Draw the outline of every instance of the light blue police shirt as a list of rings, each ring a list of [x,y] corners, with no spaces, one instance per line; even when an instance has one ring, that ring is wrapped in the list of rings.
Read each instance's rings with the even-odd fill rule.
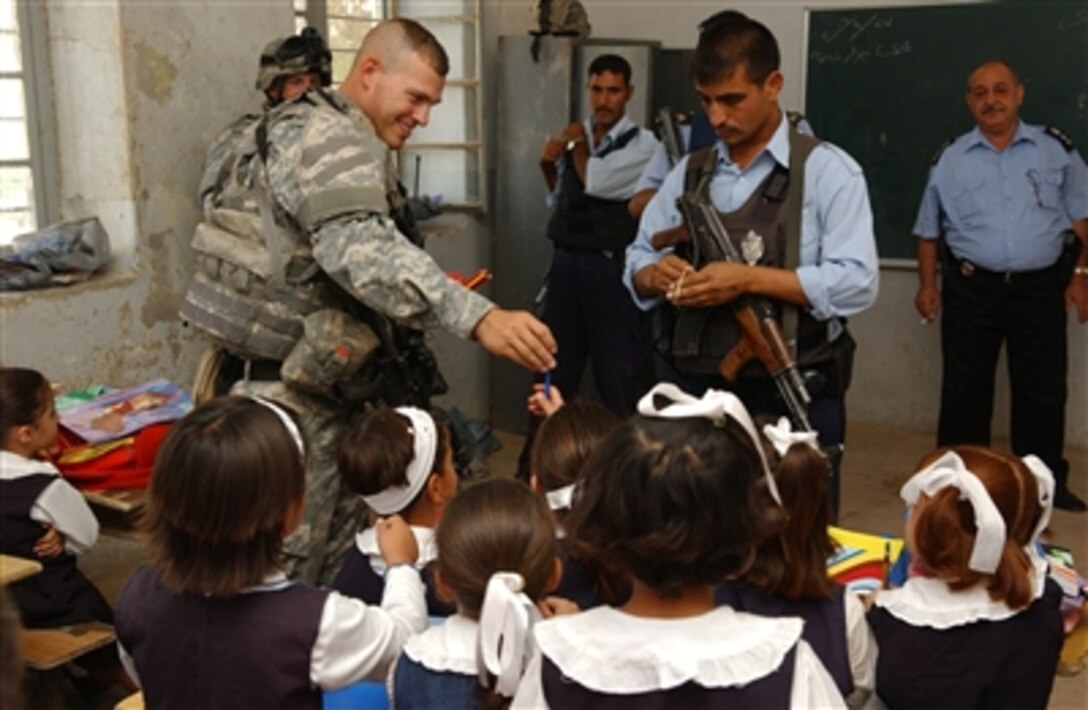
[[[1051,266],[1057,261],[1062,249],[1061,233],[1074,221],[1088,217],[1088,169],[1077,151],[1068,152],[1057,139],[1045,133],[1042,127],[1020,122],[1012,141],[1004,151],[997,152],[977,127],[948,145],[930,172],[913,231],[916,236],[933,240],[943,234],[952,253],[983,268],[996,272],[1037,270]]]
[[[826,142],[821,142],[806,159],[799,265],[796,272],[813,317],[820,320],[853,315],[872,305],[878,293],[879,270],[870,203],[863,173],[859,165],[844,151]],[[638,306],[647,312],[663,301],[662,297],[641,297],[634,288],[633,278],[638,271],[655,263],[672,249],[654,250],[651,240],[655,233],[679,225],[682,220],[675,201],[683,192],[687,159],[686,155],[670,173],[643,213],[636,239],[627,248],[624,282]],[[720,140],[715,147],[718,160],[710,185],[710,199],[719,211],[726,213],[739,209],[778,164],[789,166],[788,122],[784,113],[781,122],[763,151],[743,170],[729,159],[729,150]]]

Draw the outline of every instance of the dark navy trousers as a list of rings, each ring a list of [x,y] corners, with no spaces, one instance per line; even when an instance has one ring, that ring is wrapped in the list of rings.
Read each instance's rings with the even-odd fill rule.
[[[1063,284],[1057,268],[1013,274],[1007,279],[1002,275],[977,271],[969,277],[947,262],[943,277],[942,310],[942,338],[943,372],[937,446],[961,444],[990,445],[996,367],[1002,344],[1006,346],[1011,395],[1011,445],[1016,456],[1035,454],[1052,469],[1058,488],[1065,487],[1069,466],[1063,456],[1067,386],[1067,331]]]

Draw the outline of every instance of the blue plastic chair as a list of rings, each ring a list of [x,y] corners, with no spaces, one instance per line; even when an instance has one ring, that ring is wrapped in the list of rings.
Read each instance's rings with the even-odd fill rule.
[[[323,710],[388,710],[389,706],[385,684],[377,681],[361,681],[354,684],[338,690],[323,692]]]

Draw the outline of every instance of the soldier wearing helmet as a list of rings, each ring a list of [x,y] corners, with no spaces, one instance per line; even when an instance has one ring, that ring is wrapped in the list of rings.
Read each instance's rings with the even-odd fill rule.
[[[264,92],[270,107],[293,99],[315,86],[328,87],[331,82],[331,54],[324,40],[316,29],[307,26],[299,34],[274,40],[267,45],[261,53],[256,88]]]

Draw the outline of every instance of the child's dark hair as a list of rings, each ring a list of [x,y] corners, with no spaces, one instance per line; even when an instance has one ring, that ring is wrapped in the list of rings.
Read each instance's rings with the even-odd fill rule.
[[[834,552],[836,546],[827,531],[831,516],[830,503],[828,498],[829,464],[825,456],[813,447],[802,443],[794,443],[780,459],[773,447],[765,446],[765,452],[774,469],[774,475],[786,517],[781,532],[764,545],[751,568],[742,577],[743,581],[755,585],[767,593],[794,599],[820,599],[832,597],[836,584],[827,575],[827,561]]]
[[[411,420],[389,407],[381,407],[358,415],[349,423],[336,453],[336,463],[345,485],[360,496],[372,496],[394,486],[408,486],[408,465],[416,455],[411,432]],[[440,466],[450,448],[449,428],[444,417],[429,411],[437,436],[430,472]],[[423,493],[423,489],[404,509],[410,509]]]
[[[552,578],[557,555],[556,530],[551,514],[544,502],[523,483],[514,479],[494,478],[470,486],[453,498],[444,511],[436,530],[437,568],[445,582],[454,592],[461,613],[473,619],[478,618],[489,580],[494,573],[502,571],[519,573],[525,581],[524,593],[535,602],[543,597]]]
[[[624,423],[603,442],[583,470],[580,493],[567,520],[570,549],[577,556],[610,571],[629,574],[662,596],[676,596],[684,587],[715,584],[750,567],[758,546],[778,531],[782,516],[768,491],[759,454],[744,429],[733,420],[715,421],[706,418],[664,419],[636,416]]]
[[[233,396],[214,399],[191,412],[173,426],[158,452],[151,477],[148,505],[142,525],[149,534],[152,563],[166,584],[175,590],[227,597],[258,583],[280,566],[284,526],[290,511],[304,501],[306,458],[285,423],[269,405],[250,398]],[[298,422],[289,408],[276,404],[277,409]]]
[[[939,450],[923,458],[920,470],[950,450],[960,457],[966,467],[981,481],[1006,524],[1006,539],[998,567],[992,576],[973,570],[968,567],[977,531],[973,508],[968,501],[960,500],[960,492],[952,486],[941,489],[924,502],[919,501],[913,528],[915,551],[924,563],[954,590],[964,590],[984,581],[989,595],[994,601],[1004,601],[1010,608],[1019,609],[1029,606],[1034,596],[1030,571],[1032,565],[1024,548],[1033,542],[1032,536],[1043,512],[1035,476],[1020,459],[979,446],[958,446]]]
[[[340,442],[337,457],[339,472],[346,486],[358,495],[375,495],[394,486],[408,486],[407,469],[414,456],[414,444],[410,419],[391,408],[383,406],[357,416],[349,424]],[[445,418],[436,413],[428,412],[434,421],[437,435],[435,458],[429,471],[434,471],[440,466],[451,446],[451,434]],[[411,508],[418,499],[418,495],[405,509]]]
[[[533,441],[530,457],[530,471],[535,474],[544,491],[552,491],[574,483],[580,470],[602,440],[622,422],[619,416],[599,403],[592,400],[579,399],[568,403],[543,421]]]
[[[32,369],[13,367],[1,367],[0,372],[0,445],[5,444],[10,429],[34,423],[45,413],[50,404],[51,387],[49,381],[39,372]]]

